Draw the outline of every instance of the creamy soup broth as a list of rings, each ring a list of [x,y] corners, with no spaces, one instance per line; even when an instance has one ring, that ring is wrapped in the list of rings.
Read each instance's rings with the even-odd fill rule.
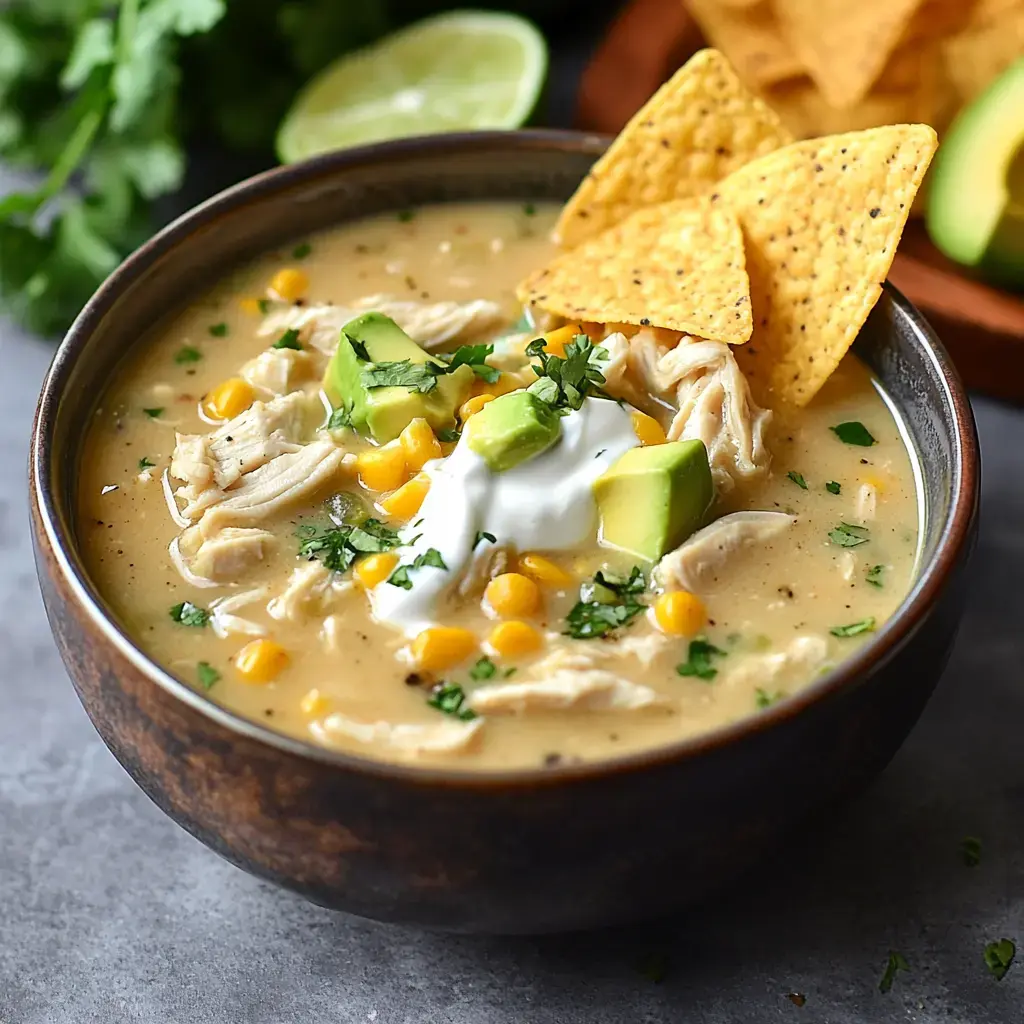
[[[200,418],[203,397],[262,353],[282,333],[258,334],[269,318],[296,311],[285,303],[266,304],[268,283],[282,267],[297,267],[309,278],[299,310],[318,303],[346,304],[381,293],[414,302],[491,300],[499,305],[503,323],[483,329],[475,340],[507,334],[523,313],[512,292],[517,281],[552,255],[548,234],[557,209],[509,204],[439,206],[350,224],[269,254],[233,275],[154,332],[125,365],[96,410],[81,465],[79,533],[90,573],[126,631],[150,657],[221,705],[290,735],[374,758],[487,769],[604,758],[689,737],[752,714],[807,685],[867,640],[871,627],[844,637],[831,631],[889,618],[910,586],[918,543],[918,499],[912,462],[897,422],[867,369],[849,355],[808,409],[775,411],[766,436],[772,465],[717,496],[708,519],[745,509],[789,513],[796,521],[780,534],[742,547],[702,577],[698,593],[707,613],[697,635],[716,652],[693,651],[693,635],[665,636],[648,611],[603,639],[573,639],[562,634],[581,584],[602,567],[626,575],[643,561],[588,540],[577,548],[548,555],[574,582],[540,586],[543,608],[526,618],[544,637],[540,650],[518,657],[487,656],[484,639],[497,622],[482,610],[479,591],[445,609],[444,625],[467,627],[482,638],[480,650],[445,671],[421,672],[407,658],[409,637],[372,617],[364,589],[345,580],[282,609],[292,574],[310,563],[299,557],[298,528],[330,525],[323,502],[339,491],[366,492],[345,465],[312,492],[257,525],[274,538],[255,563],[215,586],[196,586],[185,581],[167,550],[183,528],[171,515],[163,481],[179,435],[206,435],[221,425]],[[480,714],[472,741],[438,750],[392,742],[389,726],[466,725],[430,704],[441,679],[471,694],[479,688],[549,676],[552,655],[585,659],[582,667],[639,683],[658,698],[651,706],[600,708],[600,696],[558,710],[538,706]],[[234,658],[259,633],[285,650],[287,661],[271,681],[250,682],[236,668]],[[241,594],[249,596],[215,628],[177,623],[169,610],[185,601],[207,610]],[[311,395],[309,438],[326,415],[316,398],[325,357],[303,341],[311,362],[288,388]],[[851,422],[863,423],[877,443],[866,448],[843,442],[830,427]],[[333,714],[367,727],[358,735],[323,728]],[[335,436],[340,447],[357,454],[367,443],[345,431]],[[702,672],[681,676],[676,666],[689,664]],[[232,614],[245,622],[243,631],[232,630]]]

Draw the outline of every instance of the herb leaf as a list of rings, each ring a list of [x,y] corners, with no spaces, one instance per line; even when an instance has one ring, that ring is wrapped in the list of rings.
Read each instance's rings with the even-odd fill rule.
[[[332,410],[326,424],[326,430],[337,430],[352,426],[351,411],[343,406]]]
[[[427,393],[435,389],[438,373],[442,371],[436,365],[429,363],[411,363],[408,359],[397,362],[384,362],[372,364],[362,371],[361,380],[365,387],[372,388],[395,386],[407,387],[419,393]]]
[[[174,357],[174,363],[181,365],[197,362],[202,359],[202,353],[196,348],[192,346],[182,346],[177,352]]]
[[[867,542],[869,538],[869,530],[865,527],[849,524],[844,522],[829,532],[828,536],[832,542],[841,547],[849,548],[858,546]]]
[[[487,364],[486,359],[494,353],[494,344],[461,345],[451,356],[448,360],[447,368],[450,373],[462,365],[467,365],[472,368],[476,376],[488,383],[494,383],[500,378],[500,370]]]
[[[756,706],[760,709],[764,709],[769,707],[776,703],[785,696],[785,692],[781,690],[770,692],[761,687],[757,687],[755,693]]]
[[[431,690],[431,695],[427,702],[433,708],[464,721],[472,720],[476,717],[476,713],[466,705],[466,694],[461,686],[442,682]]]
[[[625,595],[643,593],[647,585],[645,575],[638,565],[633,567],[628,577],[600,570],[596,572],[594,579],[595,583],[608,589],[619,595]]]
[[[865,447],[870,447],[877,443],[875,439],[864,425],[858,421],[848,421],[829,428],[842,442],[851,445]]]
[[[494,534],[484,531],[477,531],[473,546],[474,550],[482,541],[487,541],[491,543],[496,543],[496,537]]]
[[[808,486],[804,477],[800,474],[794,471],[787,472],[788,479],[790,480],[802,489],[807,490]]]
[[[867,583],[878,588],[883,588],[883,582],[882,576],[885,566],[880,564],[870,567],[866,572],[865,579]]]
[[[175,605],[170,610],[170,616],[175,622],[185,626],[198,628],[205,627],[209,621],[210,615],[208,611],[190,602],[186,601]]]
[[[154,467],[156,464],[147,457],[143,457],[138,460],[138,468],[141,472]]]
[[[894,951],[890,951],[888,961],[884,972],[879,984],[879,991],[884,994],[888,993],[892,988],[896,976],[899,971],[909,971],[910,969],[908,962],[901,953]]]
[[[591,639],[605,636],[611,631],[627,625],[645,609],[645,605],[636,600],[635,596],[646,589],[646,579],[638,566],[634,566],[629,578],[599,571],[594,575],[594,584],[618,597],[617,603],[594,600],[580,600],[573,606],[566,618],[567,629],[565,634],[577,639]]]
[[[533,368],[539,379],[529,386],[527,390],[556,409],[579,409],[589,393],[604,394],[601,388],[606,379],[595,363],[608,356],[606,350],[595,347],[587,335],[579,334],[565,345],[565,358],[550,354],[544,349],[544,338],[535,339],[526,347],[526,355],[540,359],[539,364],[533,364]]]
[[[143,411],[149,418],[154,419],[159,418],[165,410],[164,407],[156,407],[152,408],[144,408]]]
[[[206,661],[200,661],[197,665],[197,674],[198,680],[205,690],[209,690],[221,677],[221,673]]]
[[[839,495],[841,492],[841,485],[835,481],[830,481],[825,484],[825,489],[830,493],[834,495]]]
[[[676,666],[676,672],[682,677],[694,677],[707,681],[714,679],[719,671],[712,665],[712,658],[716,656],[726,656],[727,652],[713,645],[703,638],[697,638],[689,642],[687,661]]]
[[[440,552],[435,548],[429,548],[415,558],[410,565],[401,565],[394,570],[388,580],[391,585],[407,590],[412,589],[413,583],[409,576],[409,571],[426,567],[435,567],[447,571],[448,568]]]
[[[361,342],[343,333],[342,332],[341,338],[349,343],[357,359],[364,362],[372,362],[364,343]]]
[[[469,671],[470,678],[476,681],[480,681],[492,678],[497,672],[497,667],[489,657],[485,656],[479,659]]]
[[[460,435],[458,430],[451,428],[444,428],[438,430],[436,435],[439,441],[446,443],[458,442]]]
[[[964,863],[969,867],[975,867],[981,862],[982,844],[979,838],[971,836],[967,836],[962,840],[961,847],[961,852]]]
[[[409,576],[409,566],[400,565],[392,572],[387,581],[391,585],[406,590],[411,590],[413,585],[412,581]]]
[[[297,351],[302,351],[303,347],[299,339],[299,331],[296,329],[287,329],[282,334],[271,346],[271,348],[278,349],[287,349]]]
[[[321,528],[311,525],[302,525],[295,531],[299,541],[299,556],[308,559],[319,558],[327,569],[338,572],[347,572],[359,554],[388,551],[400,544],[398,533],[375,519],[367,519],[358,525],[344,525]]]
[[[1007,937],[987,944],[984,951],[984,961],[990,972],[996,979],[1001,981],[1008,971],[1015,957],[1016,951],[1015,943]]]
[[[221,338],[227,336],[229,332],[229,328],[227,322],[222,322],[208,326],[208,331],[211,336]]]
[[[306,241],[295,246],[292,251],[292,258],[298,260],[302,260],[306,258],[312,253],[312,245]]]
[[[857,622],[846,625],[833,627],[830,630],[831,635],[842,638],[851,637],[865,633],[874,631],[876,626],[876,619],[873,617],[868,617]]]

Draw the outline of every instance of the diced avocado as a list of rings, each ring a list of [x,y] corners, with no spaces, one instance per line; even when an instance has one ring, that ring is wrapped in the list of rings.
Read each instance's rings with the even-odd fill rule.
[[[435,431],[454,427],[456,410],[468,396],[474,375],[470,366],[459,366],[454,372],[437,377],[433,388],[425,393],[406,386],[367,387],[363,372],[376,364],[407,361],[416,365],[432,363],[441,367],[442,361],[426,352],[391,319],[377,312],[369,312],[349,321],[342,329],[339,344],[324,374],[323,387],[334,408],[344,407],[350,411],[352,424],[356,430],[382,444],[392,440],[415,418],[424,417]],[[359,358],[358,349],[364,349],[369,361]]]
[[[464,430],[470,448],[484,458],[494,472],[503,472],[541,453],[553,445],[560,436],[560,416],[544,401],[527,391],[522,390],[506,394],[487,404],[468,421]]]
[[[933,243],[954,261],[974,267],[991,280],[1011,287],[1024,288],[1024,58],[1018,59],[972,103],[962,111],[948,131],[934,161],[928,198],[927,227]]]
[[[714,497],[713,484],[705,445],[700,439],[633,448],[622,455],[594,484],[594,492],[599,511],[602,541],[653,562],[676,547],[701,526],[703,518]]]

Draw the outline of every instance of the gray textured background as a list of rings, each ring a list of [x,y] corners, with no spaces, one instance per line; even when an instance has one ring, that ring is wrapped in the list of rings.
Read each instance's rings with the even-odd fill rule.
[[[36,392],[52,349],[0,323],[0,1024],[297,1024],[327,1022],[494,1024],[620,1024],[624,1022],[876,1024],[893,1021],[1019,1024],[1024,1018],[1024,636],[1021,619],[1024,566],[1024,413],[977,401],[985,459],[982,524],[969,606],[952,664],[922,721],[889,769],[863,797],[805,830],[714,902],[666,922],[598,934],[529,940],[454,938],[373,925],[305,905],[223,863],[154,808],[106,751],[78,704],[49,636],[33,574],[26,516],[25,457]],[[1005,936],[1018,941],[1022,957],[1001,983],[990,977],[981,959],[985,942]],[[890,950],[901,950],[911,967],[884,996],[877,984]],[[965,834],[984,840],[982,863],[968,869],[958,851]],[[791,991],[807,995],[802,1009],[786,998]]]

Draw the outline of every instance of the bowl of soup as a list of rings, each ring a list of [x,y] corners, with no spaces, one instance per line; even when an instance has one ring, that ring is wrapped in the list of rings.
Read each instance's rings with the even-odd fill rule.
[[[953,368],[923,318],[887,285],[850,351],[809,403],[771,407],[753,390],[730,345],[657,325],[554,316],[523,299],[516,285],[558,257],[551,233],[561,206],[606,147],[605,140],[573,133],[527,131],[442,137],[377,145],[270,172],[229,190],[175,222],[129,258],[92,299],[60,347],[43,389],[31,448],[32,515],[40,581],[54,636],[80,698],[105,743],[148,795],[183,827],[235,864],[327,906],[378,919],[456,931],[541,932],[596,926],[657,913],[705,895],[825,804],[863,784],[884,766],[916,720],[943,667],[955,635],[976,515],[979,455],[969,404]]]

